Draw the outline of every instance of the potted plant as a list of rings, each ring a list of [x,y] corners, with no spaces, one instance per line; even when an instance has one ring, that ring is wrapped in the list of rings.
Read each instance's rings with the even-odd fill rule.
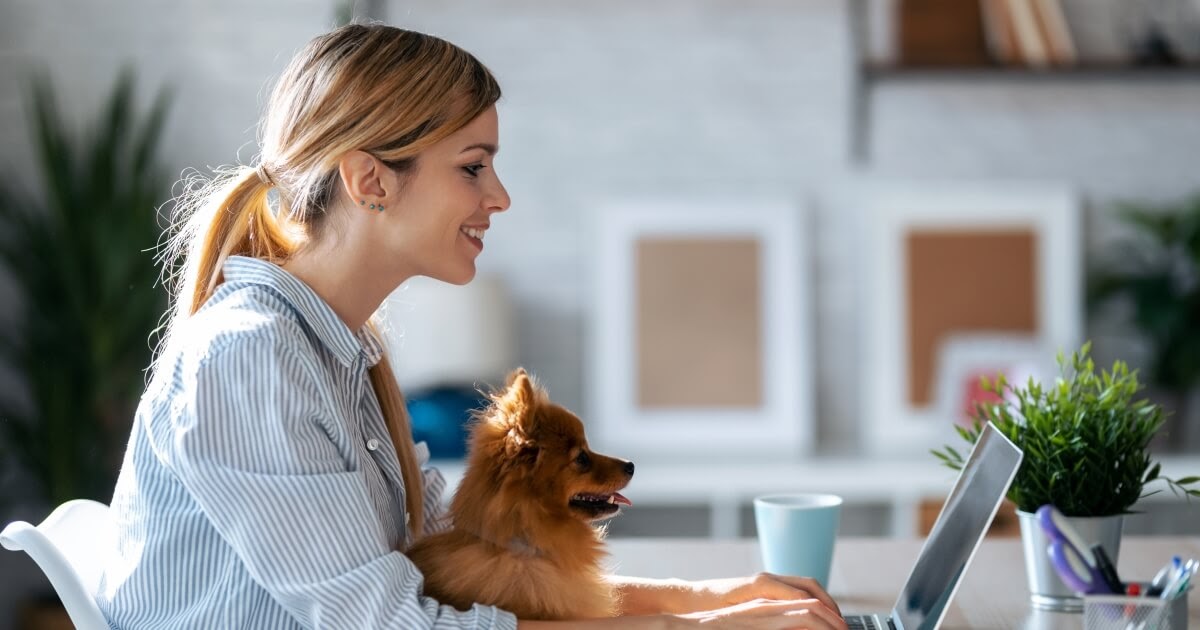
[[[1095,263],[1089,277],[1088,307],[1094,314],[1124,299],[1131,308],[1131,323],[1149,343],[1148,382],[1157,390],[1156,395],[1173,413],[1167,419],[1171,445],[1183,448],[1200,446],[1200,422],[1193,401],[1200,385],[1200,197],[1200,193],[1181,202],[1162,206],[1125,204],[1118,208],[1118,218],[1136,230],[1129,238],[1108,249],[1109,257]]]
[[[18,186],[16,178],[0,180],[0,267],[16,283],[15,318],[0,334],[0,361],[18,376],[18,386],[0,394],[0,524],[16,518],[37,522],[54,506],[70,499],[85,498],[109,502],[135,407],[144,386],[144,371],[151,361],[151,336],[166,308],[166,295],[159,284],[153,253],[161,235],[156,208],[170,197],[170,189],[155,155],[167,107],[166,94],[160,93],[146,115],[137,111],[132,72],[125,71],[86,134],[72,131],[59,113],[54,92],[45,78],[33,81],[29,110],[41,188],[34,193]]]
[[[1058,353],[1059,376],[1054,383],[1042,384],[1031,378],[1025,385],[1009,384],[1003,375],[981,381],[983,388],[999,397],[997,402],[976,404],[971,428],[956,427],[962,439],[974,445],[985,423],[992,423],[1025,452],[1023,461],[1007,496],[1017,506],[1031,596],[1035,607],[1056,610],[1081,610],[1082,602],[1063,584],[1047,560],[1046,541],[1033,515],[1041,505],[1054,504],[1084,537],[1103,546],[1115,565],[1117,561],[1123,517],[1140,498],[1159,491],[1146,492],[1146,487],[1156,482],[1164,483],[1173,491],[1200,497],[1200,476],[1173,480],[1160,475],[1160,465],[1152,461],[1147,447],[1165,419],[1161,408],[1137,396],[1142,388],[1137,375],[1123,361],[1116,361],[1110,370],[1097,373],[1087,344],[1068,358]],[[965,459],[954,447],[947,445],[931,452],[946,465],[960,471]]]

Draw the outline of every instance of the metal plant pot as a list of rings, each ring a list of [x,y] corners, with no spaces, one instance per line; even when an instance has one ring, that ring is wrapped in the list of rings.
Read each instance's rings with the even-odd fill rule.
[[[1038,609],[1062,612],[1081,612],[1083,608],[1083,599],[1063,583],[1050,561],[1047,549],[1050,542],[1039,525],[1033,513],[1018,511],[1027,578],[1033,607]],[[1115,566],[1118,560],[1123,520],[1122,515],[1099,517],[1067,517],[1068,522],[1088,543],[1101,545]]]

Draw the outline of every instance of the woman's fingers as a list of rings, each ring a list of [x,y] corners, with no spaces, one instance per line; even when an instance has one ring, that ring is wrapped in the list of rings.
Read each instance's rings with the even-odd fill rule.
[[[817,599],[836,613],[840,615],[840,609],[834,600],[816,580],[812,578],[761,573],[755,576],[755,581],[760,583],[761,588],[768,589],[767,596],[773,599],[795,599],[797,594]]]
[[[818,599],[799,599],[779,600],[757,599],[726,608],[684,616],[705,623],[716,623],[717,627],[738,628],[798,628],[816,630],[846,630],[846,625],[844,619]]]
[[[827,628],[831,630],[847,630],[847,625],[843,617],[818,600],[800,600],[813,602],[817,604],[798,610],[793,610],[783,614],[790,619],[801,617],[806,617],[819,622],[807,626],[813,628]]]

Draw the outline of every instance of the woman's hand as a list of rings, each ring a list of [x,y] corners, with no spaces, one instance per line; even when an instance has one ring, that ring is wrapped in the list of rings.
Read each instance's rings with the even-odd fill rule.
[[[654,615],[597,619],[581,621],[518,621],[518,630],[556,630],[560,628],[571,628],[575,630],[605,630],[619,628],[623,630],[696,630],[702,626],[701,630],[848,630],[844,619],[818,599],[806,599],[781,601],[758,599],[719,609],[675,615]]]
[[[846,620],[816,598],[780,601],[757,599],[711,611],[676,614],[657,614],[641,617],[620,617],[582,620],[578,622],[530,622],[523,620],[517,623],[517,630],[556,630],[560,628],[569,628],[577,630],[605,630],[618,628],[625,630],[846,630]]]
[[[832,607],[817,599],[768,600],[756,599],[714,610],[678,615],[679,619],[705,625],[714,629],[733,630],[790,630],[794,629],[817,630],[846,630],[847,626],[840,613],[836,613],[836,606]]]
[[[701,623],[716,623],[718,628],[846,628],[838,606],[823,588],[813,579],[760,573],[750,577],[693,581],[638,578],[615,576],[609,578],[620,594],[624,615],[671,615],[672,627],[686,627]]]
[[[840,617],[840,610],[835,602],[816,580],[809,578],[784,576],[767,573],[760,573],[750,577],[719,579],[685,582],[684,599],[681,603],[684,611],[700,611],[726,608],[754,600],[802,600],[815,599]]]

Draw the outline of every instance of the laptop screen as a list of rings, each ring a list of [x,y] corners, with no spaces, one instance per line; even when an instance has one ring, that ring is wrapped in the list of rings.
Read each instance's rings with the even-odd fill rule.
[[[990,423],[985,428],[968,458],[927,539],[892,612],[892,620],[900,630],[922,630],[935,628],[943,616],[960,580],[1004,497],[1019,467],[1023,453]]]

